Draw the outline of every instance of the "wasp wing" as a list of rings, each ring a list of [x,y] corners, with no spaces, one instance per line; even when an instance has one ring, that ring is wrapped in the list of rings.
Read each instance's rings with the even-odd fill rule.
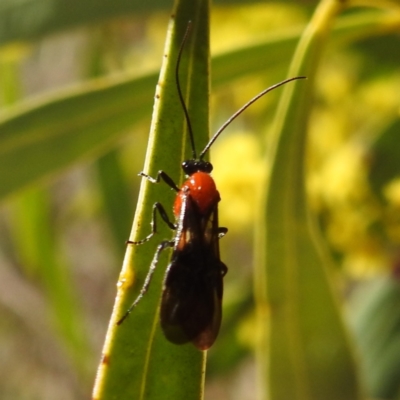
[[[181,344],[191,341],[199,349],[206,350],[214,343],[219,331],[222,315],[223,278],[227,270],[226,266],[221,262],[219,252],[218,209],[218,201],[205,213],[200,213],[189,193],[184,199],[181,210],[172,258],[165,275],[160,314],[162,328],[167,339],[176,344]]]

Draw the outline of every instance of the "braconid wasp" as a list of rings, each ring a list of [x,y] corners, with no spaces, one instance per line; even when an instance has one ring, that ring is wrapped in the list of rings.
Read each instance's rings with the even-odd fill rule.
[[[134,245],[140,245],[151,239],[157,231],[157,211],[167,226],[176,232],[173,240],[164,240],[158,246],[139,295],[117,324],[121,324],[144,296],[148,289],[162,251],[168,248],[173,248],[171,260],[165,272],[160,307],[160,323],[165,336],[173,344],[183,344],[191,341],[199,350],[206,350],[212,346],[219,332],[222,314],[223,278],[227,272],[227,267],[220,259],[219,241],[229,230],[218,225],[218,206],[220,196],[213,179],[210,175],[213,168],[212,164],[203,158],[217,138],[233,120],[258,99],[274,89],[291,81],[305,78],[297,77],[287,79],[264,90],[249,101],[234,114],[221,126],[198,156],[195,148],[194,137],[188,112],[182,93],[179,78],[179,69],[182,52],[190,29],[189,24],[178,53],[175,76],[178,95],[186,120],[192,151],[192,158],[183,162],[182,167],[187,179],[179,188],[167,173],[160,170],[155,179],[141,171],[140,175],[152,183],[158,183],[161,179],[177,193],[173,208],[175,222],[171,221],[163,206],[157,202],[153,205],[151,233],[142,240],[127,243]]]

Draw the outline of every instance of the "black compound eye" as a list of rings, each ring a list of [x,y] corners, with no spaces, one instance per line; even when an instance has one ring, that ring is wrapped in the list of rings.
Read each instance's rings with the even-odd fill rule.
[[[211,163],[206,161],[200,160],[187,160],[182,163],[182,168],[186,175],[190,176],[195,173],[198,172],[212,173],[213,167]]]
[[[203,165],[203,167],[202,171],[207,173],[211,173],[213,169],[213,165],[209,162],[205,161],[201,161]]]

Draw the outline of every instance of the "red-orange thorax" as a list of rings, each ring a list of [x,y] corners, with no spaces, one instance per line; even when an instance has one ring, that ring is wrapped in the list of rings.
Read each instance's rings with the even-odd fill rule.
[[[177,219],[179,217],[181,210],[183,198],[185,195],[189,194],[196,204],[199,210],[202,214],[206,214],[210,208],[220,201],[220,196],[213,179],[208,173],[202,172],[196,172],[189,177],[184,183],[176,198],[174,205],[174,214]]]

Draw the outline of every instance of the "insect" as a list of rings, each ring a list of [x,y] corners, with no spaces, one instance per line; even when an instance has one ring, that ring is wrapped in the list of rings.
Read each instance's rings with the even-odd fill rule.
[[[160,310],[160,323],[165,336],[173,344],[183,344],[191,341],[199,350],[206,350],[212,346],[218,335],[221,323],[222,315],[223,280],[228,268],[220,259],[219,241],[229,230],[218,225],[218,206],[220,196],[213,179],[210,175],[214,166],[203,158],[214,142],[230,123],[254,102],[272,90],[288,82],[305,77],[296,77],[285,80],[266,89],[250,100],[221,126],[198,156],[195,148],[194,137],[188,112],[183,97],[179,79],[179,67],[182,53],[188,34],[188,29],[183,39],[178,55],[175,73],[178,94],[186,119],[192,151],[192,158],[183,162],[182,167],[187,179],[179,188],[166,172],[160,170],[155,178],[141,172],[141,176],[153,183],[158,183],[161,179],[177,193],[173,208],[175,222],[171,221],[163,206],[158,202],[153,205],[151,228],[151,233],[142,240],[128,243],[139,246],[151,239],[157,231],[157,212],[161,218],[175,233],[173,240],[164,240],[158,246],[151,264],[144,284],[139,295],[129,309],[117,323],[118,326],[124,321],[147,292],[162,251],[172,247],[172,255],[164,277]]]

